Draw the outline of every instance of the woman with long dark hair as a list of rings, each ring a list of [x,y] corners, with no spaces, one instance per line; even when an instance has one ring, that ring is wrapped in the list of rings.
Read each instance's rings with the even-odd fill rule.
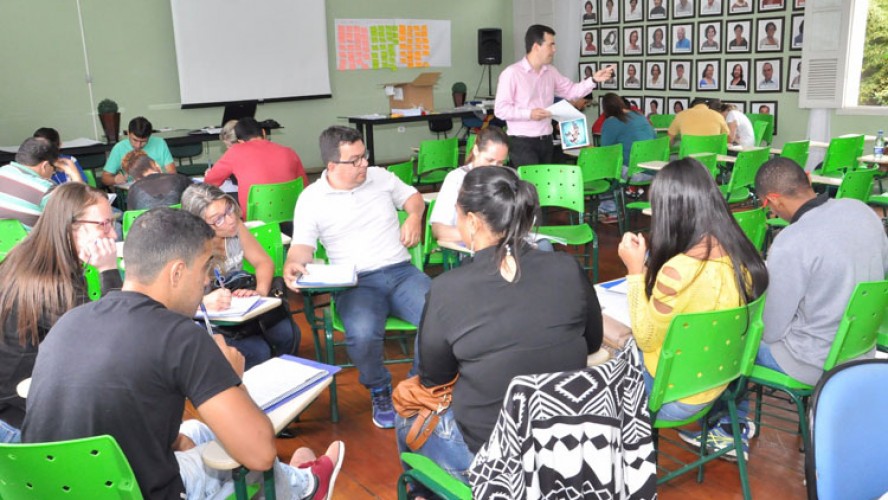
[[[0,344],[0,442],[16,442],[25,412],[25,400],[16,395],[16,384],[31,376],[39,346],[52,326],[64,313],[88,300],[84,271],[86,263],[100,270],[102,292],[120,288],[122,283],[117,266],[116,235],[111,207],[105,192],[81,183],[67,183],[54,189],[44,211],[30,234],[10,251],[0,266],[0,315],[3,319],[3,338]]]
[[[646,388],[649,392],[657,375],[658,360],[669,324],[676,314],[709,311],[742,306],[758,298],[767,288],[768,276],[764,261],[733,218],[723,197],[708,170],[696,160],[687,158],[671,162],[658,173],[651,187],[652,215],[650,237],[650,254],[646,257],[648,247],[641,235],[626,233],[618,248],[618,253],[626,266],[632,331],[644,358]],[[725,387],[719,387],[664,405],[657,418],[667,420],[682,420],[690,417],[716,399]]]
[[[604,96],[602,103],[602,110],[606,118],[602,126],[600,145],[605,146],[621,143],[623,147],[623,165],[627,164],[632,145],[635,141],[656,139],[656,132],[647,119],[640,113],[628,109],[623,99],[615,93],[609,93]]]
[[[474,253],[472,260],[437,277],[432,283],[419,331],[419,383],[426,387],[438,386],[452,381],[458,375],[452,394],[452,405],[441,417],[433,433],[418,452],[431,458],[462,480],[474,456],[491,434],[509,383],[516,375],[565,371],[584,368],[588,354],[599,349],[602,339],[602,324],[599,302],[586,274],[570,254],[538,251],[525,241],[539,214],[539,202],[534,186],[520,179],[513,170],[502,168],[476,168],[466,174],[457,202],[457,225],[464,242]],[[407,433],[416,417],[397,416],[396,426],[399,449],[405,451]]]

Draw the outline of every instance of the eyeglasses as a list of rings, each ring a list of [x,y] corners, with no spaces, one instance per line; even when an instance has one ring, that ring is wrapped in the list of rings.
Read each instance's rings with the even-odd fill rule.
[[[234,209],[235,209],[234,205],[229,203],[224,213],[209,221],[206,222],[213,226],[220,226],[225,223],[226,219],[234,215]]]
[[[109,232],[114,226],[114,219],[107,219],[100,221],[84,220],[80,220],[76,219],[72,222],[82,224],[91,224],[99,226],[100,230],[105,233]]]
[[[370,150],[366,150],[361,156],[356,159],[352,160],[341,160],[333,161],[333,163],[342,164],[349,164],[354,167],[358,167],[360,163],[369,159],[370,154]]]

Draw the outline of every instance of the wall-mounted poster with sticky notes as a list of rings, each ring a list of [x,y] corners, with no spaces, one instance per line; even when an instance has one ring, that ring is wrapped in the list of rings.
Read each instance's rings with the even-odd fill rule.
[[[417,68],[433,66],[451,66],[451,44],[450,21],[428,20],[405,20],[335,19],[336,41],[337,69],[342,70]]]

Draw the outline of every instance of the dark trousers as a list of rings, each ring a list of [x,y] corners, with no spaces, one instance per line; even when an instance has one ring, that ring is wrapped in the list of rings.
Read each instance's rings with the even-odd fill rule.
[[[538,137],[509,136],[509,165],[513,168],[517,168],[524,165],[547,164],[552,163],[553,151],[553,136],[551,134]]]

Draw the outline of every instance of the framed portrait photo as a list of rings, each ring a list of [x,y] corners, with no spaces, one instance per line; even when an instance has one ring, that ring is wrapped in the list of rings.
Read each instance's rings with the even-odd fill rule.
[[[620,22],[620,0],[602,0],[601,5],[601,9],[599,15],[601,24],[616,24]]]
[[[599,52],[603,55],[619,55],[619,48],[620,44],[619,33],[619,28],[601,28],[600,35],[601,44]]]
[[[725,104],[730,104],[736,107],[737,111],[744,114],[746,113],[746,101],[721,100]]]
[[[721,21],[714,20],[712,21],[700,21],[698,24],[698,52],[702,54],[705,53],[717,53],[721,51],[722,45],[721,33],[722,31],[722,25]]]
[[[758,0],[758,11],[761,12],[775,11],[784,10],[785,6],[786,0]]]
[[[804,19],[804,14],[797,14],[792,16],[791,21],[791,32],[789,42],[791,50],[801,50],[803,43]]]
[[[624,0],[624,22],[640,22],[644,20],[644,10],[641,0]]]
[[[667,31],[668,29],[667,25],[663,24],[664,25],[649,25],[646,27],[647,33],[647,55],[655,55],[666,54],[668,43]]]
[[[642,69],[642,65],[640,61],[623,61],[623,83],[622,85],[623,89],[640,90],[642,87],[641,81]]]
[[[669,90],[682,90],[686,91],[691,89],[690,83],[693,79],[692,72],[692,65],[690,60],[672,60],[670,63]]]
[[[750,45],[749,38],[751,34],[751,20],[741,20],[739,21],[726,21],[725,32],[726,30],[725,42],[726,52],[733,53],[750,53]]]
[[[627,100],[630,104],[630,108],[636,108],[640,110],[642,109],[643,97],[639,95],[623,95],[622,97]]]
[[[591,63],[579,63],[579,75],[578,79],[583,80],[587,78],[591,78],[597,70],[597,64],[593,62]]]
[[[673,19],[694,17],[695,13],[695,0],[673,0]]]
[[[666,78],[665,71],[666,65],[665,61],[659,61],[647,60],[645,66],[645,89],[650,90],[666,90],[665,82]]]
[[[599,0],[578,0],[582,5],[583,10],[582,21],[583,26],[593,26],[597,25],[599,21],[598,16],[599,11],[598,6]]]
[[[753,114],[770,114],[774,116],[774,135],[777,135],[778,127],[778,103],[775,101],[750,101],[748,113]]]
[[[693,46],[692,39],[694,36],[693,24],[689,23],[685,24],[673,24],[671,27],[671,54],[689,54],[693,53]]]
[[[724,60],[725,72],[724,79],[726,92],[748,92],[749,88],[748,84],[750,72],[750,59],[738,59],[736,60]]]
[[[667,99],[667,108],[671,114],[677,114],[687,109],[689,105],[689,98],[684,97],[680,98],[671,97]]]
[[[799,92],[800,87],[802,58],[797,56],[792,56],[788,59],[786,91]]]
[[[782,38],[783,38],[784,18],[767,18],[765,19],[757,19],[756,41],[757,47],[757,52],[777,52],[782,51],[783,47]]]
[[[728,0],[729,5],[728,10],[728,14],[743,14],[752,13],[754,0]]]
[[[782,60],[779,58],[771,59],[756,59],[755,64],[755,92],[781,92],[781,64]]]
[[[649,0],[647,17],[648,21],[664,20],[668,18],[668,5],[667,0]]]
[[[723,12],[722,11],[722,0],[699,0],[699,16],[703,17],[708,16],[721,16]]]
[[[623,47],[623,55],[642,55],[643,53],[644,42],[642,37],[643,29],[641,26],[623,27],[624,42]]]
[[[696,78],[697,80],[696,91],[716,91],[720,90],[719,78],[720,76],[720,60],[696,60]]]
[[[598,30],[594,28],[590,29],[584,29],[581,34],[580,56],[595,56],[599,54],[598,42],[599,44],[598,35]]]
[[[796,10],[804,10],[806,2],[806,0],[794,0],[793,3],[793,9]]]
[[[645,97],[644,102],[644,107],[643,109],[645,116],[649,118],[652,115],[665,114],[664,105],[665,99],[662,97]]]
[[[600,68],[605,68],[609,66],[613,66],[613,70],[612,77],[605,81],[600,83],[599,86],[601,89],[614,90],[618,90],[619,86],[618,80],[620,75],[619,70],[619,62],[615,61],[608,62],[600,62]]]

